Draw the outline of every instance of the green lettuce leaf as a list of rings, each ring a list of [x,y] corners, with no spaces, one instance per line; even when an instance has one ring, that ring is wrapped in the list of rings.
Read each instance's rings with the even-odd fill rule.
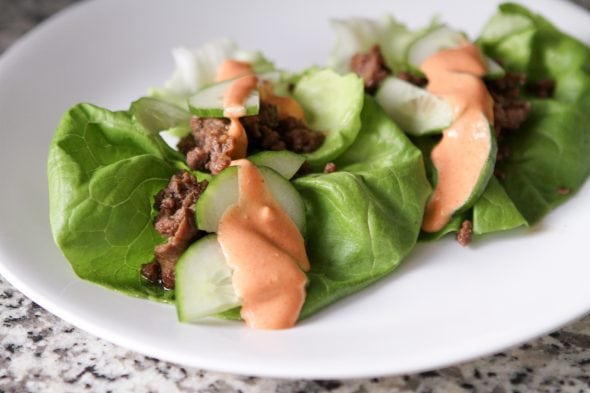
[[[179,155],[165,144],[160,137],[151,133],[142,127],[126,112],[113,112],[87,104],[79,104],[70,109],[63,117],[51,144],[48,162],[48,172],[50,203],[50,220],[54,238],[76,273],[82,278],[132,295],[163,300],[171,298],[173,294],[155,286],[145,285],[139,274],[141,265],[152,260],[154,246],[164,241],[153,227],[151,215],[154,195],[167,184],[171,176],[184,166]]]
[[[190,125],[191,113],[188,111],[166,101],[152,97],[143,97],[131,103],[130,111],[137,121],[148,131],[155,134],[164,131],[181,138],[191,132]]]
[[[502,186],[495,176],[492,176],[484,192],[473,207],[472,219],[473,223],[473,233],[477,235],[481,235],[493,232],[508,230],[527,225],[526,221],[507,194]]]
[[[311,265],[307,297],[301,316],[306,317],[334,301],[361,289],[395,269],[415,245],[419,232],[425,204],[431,190],[425,172],[421,154],[372,99],[367,96],[361,116],[363,126],[356,141],[336,162],[338,171],[330,174],[314,175],[296,179],[294,183],[306,203],[308,216],[306,243]]]
[[[526,73],[531,82],[550,78],[557,83],[553,97],[549,99],[531,99],[532,111],[530,117],[518,132],[508,136],[507,141],[512,155],[498,164],[498,169],[505,177],[502,184],[507,193],[529,224],[533,224],[579,189],[590,173],[590,80],[590,50],[586,45],[556,29],[549,21],[519,5],[509,3],[503,5],[485,28],[479,41],[488,55],[500,59],[508,70]],[[519,22],[511,24],[515,20]]]
[[[333,160],[351,146],[355,140],[361,126],[360,114],[363,106],[364,89],[362,80],[353,74],[341,76],[328,69],[323,70],[312,70],[302,75],[295,87],[293,94],[294,98],[299,102],[304,109],[307,123],[311,128],[324,133],[327,137],[321,147],[315,151],[306,155],[307,161],[316,169],[322,169],[325,164]]]

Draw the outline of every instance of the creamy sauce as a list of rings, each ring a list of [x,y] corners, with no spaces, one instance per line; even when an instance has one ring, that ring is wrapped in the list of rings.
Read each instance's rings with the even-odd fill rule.
[[[470,196],[481,175],[483,169],[487,162],[491,145],[490,126],[493,122],[493,101],[481,78],[486,72],[486,67],[478,48],[474,44],[466,43],[460,47],[441,51],[426,59],[420,68],[429,80],[428,91],[447,100],[453,110],[453,122],[443,133],[442,141],[432,150],[431,158],[437,171],[437,185],[427,206],[422,228],[425,232],[435,232],[443,228],[449,221],[453,214]]]
[[[224,116],[230,118],[231,123],[229,128],[228,133],[234,142],[234,146],[230,153],[231,159],[240,159],[246,157],[247,151],[248,141],[246,133],[238,118],[246,115],[246,110],[244,102],[252,91],[256,88],[258,81],[249,63],[235,60],[226,60],[219,67],[216,77],[216,81],[219,82],[236,78],[228,87],[224,93],[223,102]]]
[[[292,98],[287,96],[279,96],[274,94],[272,86],[269,82],[263,82],[259,85],[260,97],[261,99],[276,106],[279,118],[293,117],[305,122],[304,111],[299,102]]]
[[[228,134],[232,139],[234,143],[233,148],[230,153],[230,157],[234,160],[243,158],[247,156],[248,139],[245,130],[238,117],[230,117],[230,125],[228,130]]]
[[[266,329],[282,329],[292,327],[297,320],[305,299],[306,271],[310,269],[303,238],[295,224],[276,201],[266,186],[264,178],[255,166],[247,160],[239,160],[234,164],[238,166],[239,200],[224,213],[219,223],[218,238],[229,266],[233,269],[233,285],[236,292],[242,299],[241,316],[250,327]]]
[[[224,61],[219,67],[214,81],[219,82],[235,78],[239,76],[248,75],[253,75],[253,70],[251,64],[247,62],[230,59]]]
[[[224,109],[224,116],[231,118],[241,117],[246,115],[246,110],[244,103],[249,95],[257,86],[257,77],[254,75],[246,75],[237,78],[231,83],[225,92],[223,105]]]

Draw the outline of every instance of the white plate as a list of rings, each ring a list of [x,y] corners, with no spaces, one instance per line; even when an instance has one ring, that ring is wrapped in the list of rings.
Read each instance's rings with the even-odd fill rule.
[[[201,2],[189,1],[106,0],[81,3],[52,18],[12,47],[0,60],[0,170],[2,185],[0,212],[0,273],[34,301],[66,320],[100,337],[146,354],[187,365],[239,373],[281,377],[342,378],[413,372],[439,367],[485,355],[542,334],[590,311],[590,265],[588,256],[587,225],[590,220],[590,190],[588,186],[532,231],[487,238],[464,250],[452,240],[419,246],[399,271],[363,292],[344,300],[287,331],[254,331],[237,324],[194,326],[177,323],[174,307],[123,296],[78,279],[53,243],[48,222],[46,155],[52,133],[62,113],[75,102],[86,101],[121,110],[153,84],[161,84],[172,71],[171,47],[180,44],[197,45],[219,36],[233,37],[246,49],[261,49],[281,66],[294,69],[325,61],[332,44],[328,18],[393,12],[414,27],[426,23],[432,15],[440,13],[445,20],[475,36],[495,7],[490,3],[457,0],[408,2],[374,1],[295,1],[267,2],[262,0]],[[590,39],[590,14],[563,1],[527,1],[541,12],[555,18],[558,25],[589,43]]]

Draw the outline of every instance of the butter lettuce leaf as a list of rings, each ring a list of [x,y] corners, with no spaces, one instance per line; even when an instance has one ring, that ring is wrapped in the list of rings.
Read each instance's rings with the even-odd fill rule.
[[[419,233],[425,204],[431,190],[424,168],[421,153],[392,122],[372,98],[367,97],[361,114],[362,128],[356,141],[336,162],[338,170],[334,173],[312,175],[296,179],[294,183],[304,200],[307,208],[307,230],[306,243],[311,265],[307,298],[302,313],[303,318],[343,297],[356,292],[393,271],[414,247]]]
[[[359,132],[361,125],[361,120],[360,116],[363,105],[364,89],[362,80],[354,74],[349,74],[342,76],[328,69],[321,70],[312,69],[302,75],[294,89],[293,96],[301,105],[304,110],[307,123],[311,128],[327,135],[324,142],[317,150],[306,155],[307,161],[316,169],[322,170],[325,164],[335,159],[353,144]]]
[[[508,3],[500,6],[499,12],[492,18],[480,37],[479,42],[489,56],[500,59],[508,71],[525,72],[531,82],[547,79],[555,80],[556,85],[554,95],[548,99],[531,99],[532,109],[531,115],[519,131],[507,137],[507,143],[511,152],[509,157],[498,164],[498,169],[505,177],[502,184],[508,195],[529,224],[533,224],[579,189],[590,173],[590,50],[585,44],[561,32],[548,21],[517,4]]]
[[[136,296],[165,300],[171,298],[173,294],[155,286],[146,285],[139,275],[141,264],[152,261],[154,246],[164,241],[153,227],[152,208],[155,194],[167,184],[171,176],[184,166],[178,153],[168,147],[159,136],[149,132],[141,126],[126,112],[113,112],[87,104],[79,104],[70,109],[63,117],[50,146],[48,162],[48,173],[50,204],[50,220],[54,238],[76,273],[81,278]]]
[[[473,233],[477,235],[481,235],[489,233],[508,230],[523,226],[529,225],[520,212],[516,207],[496,177],[492,176],[484,192],[473,207],[472,217],[473,225]]]

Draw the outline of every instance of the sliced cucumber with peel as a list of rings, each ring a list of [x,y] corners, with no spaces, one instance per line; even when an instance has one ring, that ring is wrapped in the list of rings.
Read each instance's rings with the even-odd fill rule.
[[[486,64],[487,70],[487,72],[485,76],[487,79],[499,79],[505,76],[506,72],[503,68],[502,66],[492,59],[486,56],[484,56],[484,60]]]
[[[388,77],[381,84],[375,95],[377,101],[385,111],[394,121],[398,125],[409,134],[417,136],[436,133],[449,126],[453,119],[453,115],[450,105],[444,100],[430,93],[426,90],[401,79],[394,77]]]
[[[466,36],[462,33],[446,25],[440,25],[427,31],[416,39],[408,48],[407,57],[408,64],[418,70],[421,64],[429,57],[439,51],[458,47],[465,42],[467,42]],[[491,78],[499,78],[504,76],[505,72],[499,64],[486,56],[483,57],[487,68],[486,77]]]
[[[286,179],[291,179],[297,172],[305,161],[303,156],[287,150],[280,151],[263,151],[248,157],[249,160],[257,166],[264,166],[272,169],[278,173]]]
[[[235,79],[232,79],[207,86],[188,99],[188,105],[191,112],[195,115],[201,117],[212,117],[216,118],[227,117],[237,117],[255,115],[259,113],[260,102],[258,89],[254,89],[248,96],[243,105],[243,111],[233,109],[234,113],[228,114],[224,108],[224,96],[226,91]]]
[[[209,232],[217,232],[218,228],[218,223],[228,207],[236,203],[239,198],[238,171],[238,166],[232,166],[225,169],[211,180],[206,190],[199,198],[196,205],[196,215],[197,225],[199,229]],[[259,169],[266,182],[266,185],[273,196],[293,221],[303,235],[305,228],[305,206],[301,197],[291,183],[278,173],[269,168],[261,166]]]
[[[147,130],[152,133],[158,133],[162,131],[167,130],[177,136],[183,136],[190,133],[190,120],[191,116],[190,112],[175,105],[157,98],[149,97],[143,97],[131,103],[130,111],[138,122]]]
[[[180,258],[176,266],[175,275],[175,298],[178,317],[181,322],[197,322],[206,317],[218,314],[241,305],[241,301],[235,292],[232,282],[232,271],[227,263],[216,235],[209,235],[200,239],[189,247]]]

